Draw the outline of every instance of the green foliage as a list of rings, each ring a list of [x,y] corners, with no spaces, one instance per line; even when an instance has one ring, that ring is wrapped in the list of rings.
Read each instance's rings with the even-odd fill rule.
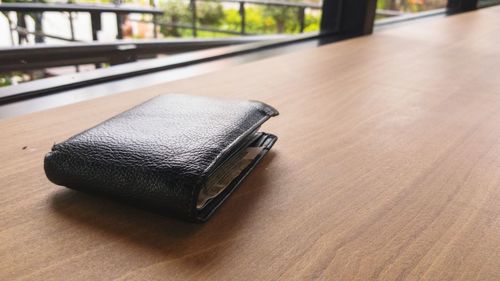
[[[197,19],[199,24],[203,26],[219,26],[222,22],[224,18],[224,13],[222,4],[217,2],[201,2],[201,1],[196,4]]]
[[[310,32],[319,31],[320,27],[320,13],[310,14],[305,13],[305,25],[304,32]]]
[[[9,75],[0,75],[0,87],[2,87],[12,85],[13,81],[12,83],[12,77]]]
[[[163,22],[168,24],[166,25],[162,25],[160,31],[164,36],[182,37],[191,35],[193,31],[183,28],[175,27],[178,25],[190,26],[192,23],[192,12],[189,1],[179,0],[170,0],[162,5],[164,11]],[[210,26],[217,27],[222,25],[225,16],[222,4],[214,2],[198,2],[196,7],[197,19],[197,26]]]
[[[4,73],[0,74],[0,87],[9,86],[15,84],[21,83],[26,81],[29,80],[23,73],[18,71],[13,71],[15,72]]]
[[[292,33],[298,29],[299,25],[298,16],[298,12],[297,8],[288,7],[280,6],[268,6],[263,9],[263,16],[271,18],[274,20],[274,24],[276,29],[276,33]]]
[[[274,19],[268,15],[265,15],[262,8],[257,6],[252,6],[247,8],[246,9],[246,32],[253,34],[266,34],[273,33],[273,28],[276,23]]]
[[[177,24],[187,24],[190,22],[191,14],[189,7],[189,2],[181,0],[170,0],[164,4],[160,7],[164,10],[164,14],[162,20],[163,22],[172,24],[171,26],[167,25],[161,25],[160,31],[164,36],[182,37],[182,34],[178,27],[174,26]]]
[[[397,0],[377,0],[377,9],[390,10],[402,11],[407,12],[418,12],[436,9],[446,7],[447,3],[447,0],[428,0],[424,1],[406,0],[401,1]]]
[[[245,32],[248,34],[272,34],[281,33],[294,34],[300,32],[299,12],[298,8],[278,6],[245,4]],[[196,5],[197,15],[197,26],[206,27],[237,32],[241,31],[241,18],[239,9],[236,4],[233,9],[218,2],[211,2],[197,1]],[[168,25],[161,25],[161,31],[163,35],[177,37],[192,37],[192,30],[189,28],[192,23],[192,13],[189,2],[185,0],[169,0],[160,7],[166,11],[162,21]],[[306,11],[305,16],[305,32],[319,31],[320,11]],[[197,37],[219,37],[224,36],[224,33],[214,32],[210,32],[198,30]],[[175,27],[175,25],[181,25],[184,27]],[[226,33],[225,36],[231,36]]]
[[[225,30],[228,30],[239,31],[241,27],[241,17],[238,9],[227,9],[225,10],[224,11],[224,17],[222,21],[221,28]]]

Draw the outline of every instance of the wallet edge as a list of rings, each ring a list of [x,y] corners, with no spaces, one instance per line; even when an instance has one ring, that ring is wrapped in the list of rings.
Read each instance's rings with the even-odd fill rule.
[[[278,139],[277,136],[269,133],[261,132],[264,135],[260,136],[265,138],[261,146],[262,150],[252,161],[230,184],[223,192],[204,208],[200,210],[196,210],[196,216],[193,216],[196,222],[206,222],[218,209],[230,196],[243,182],[257,166],[274,145]]]

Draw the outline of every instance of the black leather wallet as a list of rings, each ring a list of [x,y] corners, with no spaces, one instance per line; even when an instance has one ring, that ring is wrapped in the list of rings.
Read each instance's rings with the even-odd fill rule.
[[[47,176],[53,183],[78,190],[110,196],[157,211],[169,213],[190,221],[206,221],[221,204],[235,189],[257,164],[277,140],[276,136],[258,131],[259,127],[272,116],[278,115],[278,111],[270,106],[258,101],[241,101],[173,94],[156,97],[114,117],[63,142],[54,145],[51,151],[45,157],[44,167]]]

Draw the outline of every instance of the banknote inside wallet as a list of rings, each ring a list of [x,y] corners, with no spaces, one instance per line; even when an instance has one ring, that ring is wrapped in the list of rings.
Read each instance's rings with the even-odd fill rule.
[[[198,197],[196,206],[198,210],[202,209],[215,198],[228,188],[231,184],[253,161],[261,153],[264,148],[259,145],[258,139],[261,137],[262,133],[255,131],[250,134],[242,141],[242,145],[237,148],[229,158],[217,168],[209,178],[201,190]]]

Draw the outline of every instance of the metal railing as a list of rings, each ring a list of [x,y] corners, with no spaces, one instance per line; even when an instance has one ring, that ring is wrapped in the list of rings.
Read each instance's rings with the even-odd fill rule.
[[[57,46],[39,45],[5,49],[0,49],[0,61],[6,61],[8,65],[15,64],[25,64],[26,69],[41,67],[48,65],[69,65],[83,62],[82,60],[88,59],[89,63],[115,60],[119,55],[126,59],[138,59],[167,50],[174,53],[181,52],[187,48],[201,51],[173,56],[160,57],[153,60],[143,60],[77,74],[57,76],[0,88],[0,105],[33,97],[40,96],[110,81],[193,65],[244,54],[258,50],[263,50],[311,39],[313,35],[308,34],[295,36],[274,35],[258,36],[249,36],[234,38],[212,39],[197,39],[153,40],[136,42],[102,43],[93,43],[75,44],[69,48],[65,46]],[[213,49],[203,51],[207,46]],[[227,46],[222,48],[212,48],[219,46]]]
[[[177,23],[158,19],[164,14],[163,10],[156,8],[143,8],[126,6],[67,4],[18,3],[4,3],[0,4],[0,11],[6,16],[11,34],[12,45],[14,45],[13,30],[19,34],[19,42],[29,34],[35,35],[35,38],[52,38],[67,41],[72,41],[79,42],[75,38],[75,33],[73,19],[73,13],[78,12],[85,12],[90,13],[92,36],[93,42],[98,40],[97,32],[101,29],[101,13],[113,13],[116,15],[117,39],[123,39],[123,31],[121,27],[124,20],[124,16],[131,13],[148,14],[152,15],[152,21],[138,20],[141,22],[153,24],[153,37],[157,39],[158,35],[157,26],[161,25],[175,28],[192,30],[192,36],[197,38],[199,30],[234,35],[258,35],[247,31],[246,8],[248,4],[252,5],[271,6],[296,9],[297,13],[298,29],[298,33],[303,33],[306,27],[306,9],[321,11],[322,5],[318,4],[306,3],[299,3],[271,0],[187,0],[187,4],[190,10],[191,18],[189,23]],[[241,19],[239,30],[230,30],[217,28],[209,26],[202,26],[198,24],[197,5],[198,2],[224,3],[235,3],[239,5],[239,14]],[[18,19],[23,18],[25,14],[30,13],[40,14],[44,12],[55,12],[68,13],[69,24],[71,37],[69,38],[48,34],[41,30],[29,31],[26,27],[26,25],[19,22],[13,28],[11,19],[6,13],[15,11],[18,15]],[[393,17],[405,14],[399,11],[381,10],[377,10],[377,15],[385,17]]]
[[[246,31],[246,4],[262,5],[267,6],[275,6],[287,8],[293,8],[297,9],[297,17],[299,24],[299,33],[303,33],[305,28],[305,9],[321,10],[321,5],[317,4],[301,3],[286,2],[282,1],[252,0],[203,0],[202,2],[214,2],[237,3],[239,4],[239,12],[241,20],[240,23],[240,30],[236,32],[242,35],[248,34]],[[187,28],[192,29],[192,33],[193,37],[197,37],[197,30],[200,29],[197,25],[197,14],[196,3],[200,0],[190,0],[190,5],[192,17],[192,22],[190,27]],[[227,30],[216,29],[209,30],[207,31],[211,31],[224,33],[228,33]],[[206,27],[200,27],[206,30],[209,29]],[[235,31],[228,31],[231,33],[235,33]],[[182,27],[181,25],[176,27]]]
[[[207,39],[198,38],[180,39],[127,40],[105,43],[97,42],[75,43],[64,45],[49,45],[41,44],[26,46],[21,46],[14,48],[0,48],[0,72],[23,71],[42,69],[53,67],[86,64],[100,64],[104,63],[112,65],[136,61],[140,59],[151,58],[155,57],[160,54],[166,54],[171,55],[186,52],[197,51],[212,48],[276,40],[283,40],[289,37],[282,35],[267,35],[263,36],[253,36]]]
[[[14,41],[12,31],[19,32],[19,41],[28,34],[32,34],[39,38],[49,37],[65,41],[75,41],[73,19],[73,13],[78,12],[86,12],[90,14],[91,22],[92,37],[94,41],[98,41],[97,33],[101,28],[101,13],[114,13],[116,17],[117,27],[117,39],[123,39],[123,32],[121,27],[125,15],[132,13],[149,14],[153,16],[154,32],[154,37],[157,38],[156,29],[156,21],[157,17],[163,15],[163,11],[155,8],[146,8],[122,6],[102,5],[65,4],[21,3],[0,3],[0,10],[6,17],[9,25],[11,40],[14,46]],[[44,12],[55,12],[68,13],[69,19],[71,38],[67,38],[51,35],[46,33],[42,30],[28,31],[24,22],[24,17],[27,13],[40,14]],[[12,22],[7,12],[15,12],[18,19],[22,20],[17,22],[15,27],[12,27]]]
[[[322,8],[322,4],[304,3],[299,3],[271,0],[188,0],[191,14],[191,24],[181,23],[176,23],[161,21],[157,24],[173,27],[192,30],[192,36],[197,37],[198,30],[208,31],[228,34],[237,35],[255,35],[255,34],[247,32],[246,23],[246,4],[266,6],[273,6],[296,9],[297,11],[297,18],[299,25],[299,33],[303,33],[306,26],[305,10],[308,9],[320,11]],[[220,29],[207,26],[198,26],[197,7],[197,2],[228,3],[235,3],[239,4],[240,26],[240,30],[232,30]],[[404,15],[404,13],[399,11],[385,10],[377,9],[377,15],[383,17],[391,17]]]

